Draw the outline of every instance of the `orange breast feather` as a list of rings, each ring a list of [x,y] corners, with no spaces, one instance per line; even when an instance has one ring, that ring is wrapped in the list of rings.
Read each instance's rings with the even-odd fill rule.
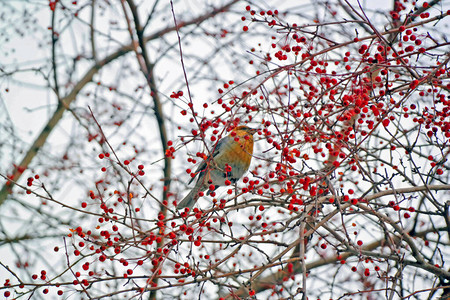
[[[239,131],[236,131],[236,137],[239,137],[239,141],[235,142],[233,146],[233,151],[235,156],[236,155],[242,163],[243,165],[247,166],[250,164],[252,157],[254,140],[253,142],[253,136],[245,131],[241,130],[237,130]]]

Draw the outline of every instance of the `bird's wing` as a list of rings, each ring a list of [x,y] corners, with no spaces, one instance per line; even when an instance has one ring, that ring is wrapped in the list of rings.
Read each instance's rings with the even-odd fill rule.
[[[219,140],[216,145],[212,154],[213,158],[218,158],[216,157],[220,156],[223,151],[224,147],[225,144],[229,142],[230,139],[233,139],[229,136],[226,136]],[[190,179],[188,183],[189,184],[191,184],[195,177],[204,170],[205,170],[207,166],[207,162],[210,160],[208,156],[208,158],[207,160],[203,160],[201,163],[197,168],[194,173],[195,173],[195,176]]]
[[[221,153],[224,149],[224,145],[229,143],[231,138],[230,136],[226,136],[219,140],[216,146],[215,147],[213,154],[213,158],[215,158],[221,154]]]

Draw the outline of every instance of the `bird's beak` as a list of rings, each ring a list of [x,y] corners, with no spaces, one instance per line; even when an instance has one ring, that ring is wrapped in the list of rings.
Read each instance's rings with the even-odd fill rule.
[[[258,129],[253,129],[252,127],[249,131],[252,135],[256,133],[257,131],[258,133]]]

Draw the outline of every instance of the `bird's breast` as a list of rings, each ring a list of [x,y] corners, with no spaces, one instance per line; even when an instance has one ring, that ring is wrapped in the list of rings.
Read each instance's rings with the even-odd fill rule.
[[[234,178],[240,178],[247,170],[251,162],[253,150],[253,141],[251,140],[240,139],[239,141],[235,141],[230,145],[229,154],[229,158],[227,163],[232,167],[232,173]]]

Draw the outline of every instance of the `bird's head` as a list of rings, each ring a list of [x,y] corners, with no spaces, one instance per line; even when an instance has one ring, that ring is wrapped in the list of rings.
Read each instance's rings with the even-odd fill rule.
[[[237,126],[233,131],[243,131],[251,135],[252,135],[257,132],[257,129],[251,128],[245,125],[239,125],[241,126]]]

